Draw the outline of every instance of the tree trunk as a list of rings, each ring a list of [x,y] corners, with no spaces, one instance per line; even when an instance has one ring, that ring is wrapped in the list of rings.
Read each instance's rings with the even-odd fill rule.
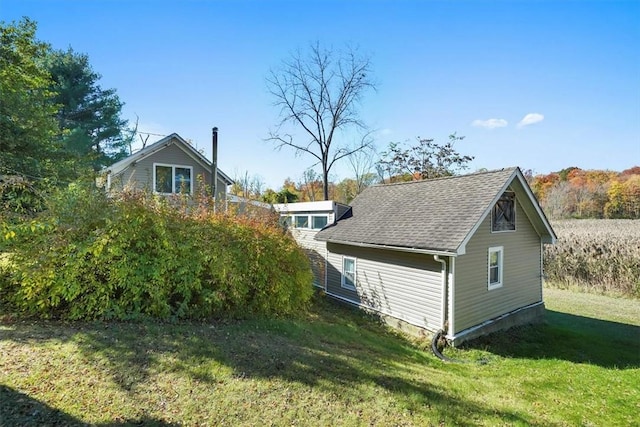
[[[329,188],[328,175],[329,173],[326,161],[323,161],[323,200],[329,200]]]

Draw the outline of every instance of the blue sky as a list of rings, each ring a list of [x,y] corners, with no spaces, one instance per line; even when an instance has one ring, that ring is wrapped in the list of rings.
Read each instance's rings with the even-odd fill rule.
[[[461,153],[475,156],[471,169],[517,166],[543,174],[570,166],[592,169],[622,170],[640,163],[640,2],[465,1],[455,2],[383,1],[112,1],[0,0],[0,20],[8,22],[27,16],[38,22],[38,38],[60,49],[69,48],[88,54],[94,70],[102,75],[102,88],[114,88],[125,105],[123,115],[133,122],[139,116],[139,130],[159,134],[177,133],[195,142],[210,157],[211,127],[220,127],[219,166],[232,177],[247,173],[261,176],[269,188],[279,188],[286,177],[299,181],[304,170],[314,164],[310,157],[298,156],[285,148],[279,151],[264,140],[277,122],[278,112],[267,92],[264,79],[288,54],[317,40],[324,46],[342,48],[348,42],[371,56],[378,91],[366,93],[361,110],[362,117],[376,132],[376,143],[381,151],[391,142],[413,142],[418,135],[444,142],[453,131],[466,138],[455,145]],[[336,181],[352,174],[347,161],[333,171]]]

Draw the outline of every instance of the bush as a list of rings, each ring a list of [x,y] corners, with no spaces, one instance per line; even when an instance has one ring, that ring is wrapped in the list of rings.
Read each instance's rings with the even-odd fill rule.
[[[308,260],[292,238],[279,227],[276,219],[268,215],[258,218],[213,213],[204,205],[185,198],[167,199],[140,192],[125,192],[111,200],[94,189],[73,186],[50,199],[50,207],[39,219],[39,224],[54,224],[29,229],[16,237],[18,241],[13,250],[11,279],[1,292],[20,312],[46,318],[85,319],[127,319],[139,317],[180,318],[239,317],[249,315],[271,315],[291,313],[305,306],[312,295],[312,275]]]

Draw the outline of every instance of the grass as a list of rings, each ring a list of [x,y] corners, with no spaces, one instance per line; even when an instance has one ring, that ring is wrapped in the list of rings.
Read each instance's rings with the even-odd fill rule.
[[[449,349],[446,354],[468,362],[459,364],[443,363],[428,351],[429,344],[398,335],[362,313],[318,299],[310,312],[297,319],[254,320],[220,323],[72,323],[16,320],[5,317],[0,324],[0,425],[342,425],[436,425],[535,425],[543,426],[602,425],[637,425],[640,396],[640,302],[545,288],[548,315],[544,324],[519,328],[480,340],[462,349]]]

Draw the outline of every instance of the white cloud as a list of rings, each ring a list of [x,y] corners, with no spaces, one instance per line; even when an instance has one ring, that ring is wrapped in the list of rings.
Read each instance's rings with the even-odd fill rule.
[[[501,119],[491,118],[493,119],[483,120],[475,120],[470,124],[473,126],[478,127],[482,127],[488,129],[492,129],[496,128],[505,127],[509,124],[508,123],[505,119]]]
[[[544,115],[537,113],[529,113],[524,116],[524,118],[518,123],[517,127],[520,128],[537,123],[538,123],[544,120]]]

